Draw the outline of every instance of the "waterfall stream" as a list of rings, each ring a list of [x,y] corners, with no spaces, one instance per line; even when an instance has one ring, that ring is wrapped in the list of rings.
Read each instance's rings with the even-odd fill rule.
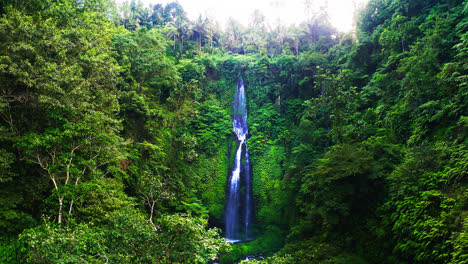
[[[225,214],[226,232],[226,238],[232,242],[236,242],[250,239],[250,226],[252,219],[253,202],[252,197],[251,176],[250,163],[247,145],[248,128],[247,127],[247,115],[245,94],[245,90],[243,80],[239,78],[233,104],[233,130],[236,136],[237,149],[235,157],[234,166],[230,173],[228,180],[228,189]]]

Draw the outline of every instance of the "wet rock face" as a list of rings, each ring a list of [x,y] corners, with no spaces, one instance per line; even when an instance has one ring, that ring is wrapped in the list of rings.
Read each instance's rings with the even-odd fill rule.
[[[228,185],[226,197],[225,221],[226,225],[226,238],[232,242],[236,242],[249,239],[249,228],[252,222],[252,218],[253,202],[252,197],[250,160],[247,145],[248,128],[247,127],[247,114],[245,92],[245,88],[242,79],[239,78],[233,104],[233,131],[236,136],[237,149],[233,167],[228,178]]]

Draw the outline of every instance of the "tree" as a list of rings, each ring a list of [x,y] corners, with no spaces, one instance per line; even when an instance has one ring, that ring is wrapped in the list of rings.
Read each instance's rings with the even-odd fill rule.
[[[238,49],[240,48],[241,42],[241,37],[242,27],[240,23],[233,18],[231,16],[228,20],[227,25],[227,29],[223,37],[223,43],[232,53],[236,48]]]
[[[155,29],[149,30],[141,29],[134,32],[127,32],[115,35],[113,42],[113,47],[118,51],[117,58],[120,64],[129,67],[127,74],[129,74],[128,78],[135,80],[136,87],[133,87],[127,90],[135,89],[139,93],[145,93],[152,96],[158,96],[162,99],[168,96],[170,90],[178,81],[177,73],[173,62],[164,54],[168,44],[164,37]]]
[[[200,15],[193,25],[193,31],[196,31],[198,34],[198,46],[199,52],[201,52],[202,38],[203,34],[207,33],[208,21],[206,18],[204,20],[201,15]]]
[[[286,35],[286,27],[279,22],[281,21],[278,21],[276,28],[271,32],[272,40],[279,46],[278,50],[278,54],[281,54],[283,50],[283,46],[285,41]]]
[[[1,42],[0,93],[7,105],[2,110],[2,115],[10,118],[10,126],[15,135],[13,143],[20,159],[36,163],[53,183],[53,194],[57,199],[58,222],[62,222],[64,202],[67,200],[71,214],[74,200],[71,189],[90,174],[96,172],[100,166],[113,160],[100,160],[102,151],[108,151],[119,144],[116,134],[118,126],[112,115],[116,108],[115,78],[119,68],[111,56],[110,43],[113,30],[109,21],[98,13],[92,12],[77,12],[68,4],[53,6],[57,14],[52,13],[48,19],[39,20],[11,9],[0,20],[0,30],[6,38]]]
[[[153,25],[156,25],[161,26],[165,24],[164,17],[164,8],[162,4],[155,4],[152,8],[151,20],[152,20]]]
[[[379,43],[384,47],[384,51],[388,50],[392,52],[398,51],[395,46],[402,48],[399,52],[405,52],[405,38],[408,34],[411,27],[410,26],[411,22],[407,21],[407,18],[401,15],[397,15],[392,19],[392,23],[390,27],[385,28],[381,35],[379,39]]]
[[[25,152],[26,156],[29,161],[38,165],[52,181],[54,190],[54,196],[58,200],[57,216],[58,214],[57,222],[61,225],[64,213],[63,208],[68,202],[68,216],[71,216],[73,207],[75,200],[73,193],[74,189],[84,180],[99,169],[110,161],[106,155],[113,153],[118,145],[119,138],[115,135],[116,129],[114,123],[100,113],[85,115],[82,120],[76,121],[65,121],[61,127],[47,129],[44,133],[29,133],[18,140],[18,146]],[[100,156],[106,156],[102,159]]]
[[[179,16],[178,18],[177,16],[175,23],[173,23],[174,26],[177,30],[177,38],[179,42],[179,54],[181,58],[183,55],[184,39],[186,36],[191,34],[191,29],[189,28],[189,24],[185,20],[183,17]]]
[[[149,22],[150,17],[148,8],[144,7],[142,2],[138,0],[132,0],[129,2],[127,1],[122,3],[121,9],[122,11],[122,23],[126,29],[131,30],[135,30],[139,29],[142,25],[150,27]]]
[[[186,19],[186,15],[184,10],[182,6],[176,1],[177,2],[172,2],[168,4],[164,7],[164,18],[166,25],[171,24],[175,24],[177,20],[177,19],[181,18]]]
[[[290,44],[291,47],[294,48],[295,54],[297,56],[299,56],[300,37],[300,29],[294,26],[289,26],[286,32],[287,40]]]
[[[302,31],[303,31],[302,36],[304,39],[303,43],[308,45],[310,50],[314,50],[320,52],[326,52],[332,46],[338,42],[336,37],[337,33],[335,28],[331,25],[329,16],[326,12],[317,14],[314,18],[301,25]]]
[[[211,52],[213,51],[213,45],[215,38],[215,36],[219,36],[219,23],[212,20],[208,20],[206,31],[206,38],[209,40]]]
[[[307,108],[305,113],[306,117],[315,117],[325,110],[328,114],[332,122],[332,126],[330,132],[335,143],[341,143],[344,139],[344,127],[347,121],[346,119],[353,110],[355,106],[355,102],[357,98],[356,87],[352,87],[349,81],[350,72],[345,69],[342,73],[336,74],[332,74],[327,71],[317,74],[315,83],[317,91],[321,91],[318,97],[306,101]]]
[[[266,28],[265,27],[265,17],[262,12],[258,9],[255,9],[251,15],[250,20],[249,26],[257,30],[259,29],[260,30],[263,32],[265,32]]]
[[[159,243],[160,246],[158,250],[159,256],[155,263],[167,262],[172,263],[182,262],[197,263],[205,263],[216,258],[218,252],[222,252],[228,249],[224,238],[220,238],[216,229],[212,229],[206,230],[207,224],[206,220],[199,218],[190,217],[186,215],[177,214],[173,215],[165,215],[159,219],[159,224],[163,232],[160,234]]]

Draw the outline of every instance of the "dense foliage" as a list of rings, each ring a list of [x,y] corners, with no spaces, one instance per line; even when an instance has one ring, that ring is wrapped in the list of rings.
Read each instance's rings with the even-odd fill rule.
[[[147,7],[133,0],[120,5],[104,0],[62,0],[0,1],[0,263],[206,263],[217,258],[223,263],[233,262],[245,255],[263,253],[266,258],[255,263],[468,263],[468,2],[461,0],[434,1],[372,0],[358,14],[356,33],[340,34],[330,25],[324,8],[299,26],[269,25],[259,9],[255,11],[247,28],[231,18],[223,32],[215,21],[203,17],[191,22],[178,2]],[[230,115],[236,79],[241,76],[246,86],[249,133],[248,146],[252,164],[257,240],[228,246],[222,237],[226,182],[233,163],[235,145]]]

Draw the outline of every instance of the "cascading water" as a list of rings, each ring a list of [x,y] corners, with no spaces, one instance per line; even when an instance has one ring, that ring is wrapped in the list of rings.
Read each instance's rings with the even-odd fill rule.
[[[252,221],[253,202],[252,198],[250,164],[249,156],[246,142],[248,133],[247,124],[247,115],[245,94],[245,90],[243,80],[239,78],[233,104],[233,130],[236,135],[236,142],[238,146],[235,157],[234,166],[228,178],[228,189],[225,214],[226,232],[226,238],[230,241],[235,242],[250,239],[249,228]],[[244,161],[243,166],[241,161]]]

